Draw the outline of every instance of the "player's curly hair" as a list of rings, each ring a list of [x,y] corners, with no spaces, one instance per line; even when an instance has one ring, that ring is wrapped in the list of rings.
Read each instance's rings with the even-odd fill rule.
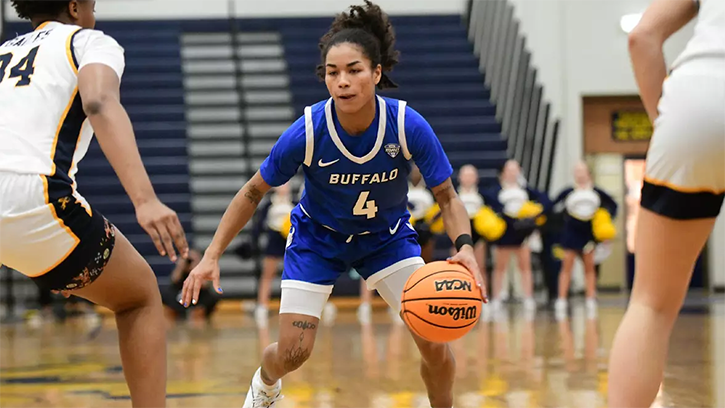
[[[30,20],[35,16],[57,16],[67,9],[70,2],[70,0],[52,0],[48,1],[28,0],[11,0],[11,4],[21,18]]]
[[[373,69],[380,63],[383,73],[381,79],[377,86],[380,89],[395,88],[399,87],[387,75],[399,61],[400,52],[395,49],[396,36],[392,25],[387,14],[385,14],[379,6],[374,4],[370,0],[365,0],[365,6],[351,6],[348,14],[344,12],[338,15],[332,24],[329,31],[321,38],[320,44],[322,64],[317,67],[317,73],[321,80],[324,80],[326,74],[325,63],[328,52],[333,46],[343,43],[355,44],[361,47],[365,56],[371,60]]]

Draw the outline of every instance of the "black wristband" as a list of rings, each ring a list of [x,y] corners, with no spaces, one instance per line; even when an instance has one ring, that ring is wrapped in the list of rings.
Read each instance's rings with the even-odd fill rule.
[[[462,234],[456,239],[455,243],[456,251],[460,251],[463,246],[466,245],[470,245],[472,248],[474,245],[471,235],[467,234]]]

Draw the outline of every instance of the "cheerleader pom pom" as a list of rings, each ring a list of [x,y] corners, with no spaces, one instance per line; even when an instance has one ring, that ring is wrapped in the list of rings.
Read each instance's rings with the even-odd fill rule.
[[[282,224],[280,231],[279,231],[283,238],[287,239],[288,236],[291,229],[291,218],[289,213],[285,218]]]
[[[541,204],[535,203],[531,201],[528,201],[523,204],[516,217],[519,219],[534,218],[538,216],[543,213],[543,207]]]
[[[441,234],[445,233],[445,228],[442,216],[439,205],[436,203],[429,209],[424,218],[425,222],[430,226],[430,231],[434,234]]]
[[[597,242],[607,241],[616,237],[616,229],[612,221],[611,214],[604,209],[601,208],[597,210],[592,219],[592,228],[594,237]]]
[[[487,206],[483,206],[473,218],[473,225],[476,232],[490,242],[498,240],[506,231],[506,222]]]

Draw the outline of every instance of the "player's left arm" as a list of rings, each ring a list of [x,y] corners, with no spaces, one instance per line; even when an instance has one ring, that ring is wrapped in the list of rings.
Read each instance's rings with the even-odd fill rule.
[[[446,231],[459,252],[448,261],[459,263],[466,267],[473,274],[486,302],[486,288],[480,268],[476,261],[473,248],[470,220],[464,205],[453,186],[451,179],[453,169],[436,135],[428,123],[422,116],[409,107],[406,113],[406,139],[413,159],[420,170],[427,185],[431,186],[434,197],[440,208]]]

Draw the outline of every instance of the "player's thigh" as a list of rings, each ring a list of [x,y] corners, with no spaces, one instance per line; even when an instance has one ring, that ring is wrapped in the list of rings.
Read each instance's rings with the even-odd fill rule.
[[[119,312],[142,306],[161,306],[161,298],[157,280],[151,268],[123,234],[115,230],[115,246],[108,262],[96,280],[87,286],[69,293],[84,298],[115,312]]]
[[[413,230],[402,227],[396,235],[378,245],[368,247],[369,255],[354,264],[356,270],[365,281],[369,290],[376,289],[381,296],[388,304],[393,309],[400,313],[402,292],[409,276],[426,263],[421,256],[421,249],[418,243]]]
[[[711,231],[725,198],[725,117],[722,110],[725,105],[725,78],[700,75],[682,75],[682,71],[674,74],[665,82],[659,108],[660,114],[655,123],[655,129],[648,153],[641,203],[636,229],[636,270],[632,296],[632,303],[644,304],[658,311],[668,312],[673,317],[682,304],[695,262]]]
[[[303,242],[288,246],[284,260],[284,269],[281,284],[281,291],[278,345],[278,354],[287,370],[293,370],[299,367],[311,354],[314,344],[321,314],[332,291],[335,280],[345,269],[344,265],[324,258],[310,249]]]
[[[315,242],[314,237],[304,235],[304,230],[296,230],[292,229],[288,238],[288,244],[284,257],[284,264],[281,282],[281,293],[280,314],[294,314],[308,316],[319,319],[337,278],[348,269],[344,263],[335,259],[324,257],[313,249]]]

